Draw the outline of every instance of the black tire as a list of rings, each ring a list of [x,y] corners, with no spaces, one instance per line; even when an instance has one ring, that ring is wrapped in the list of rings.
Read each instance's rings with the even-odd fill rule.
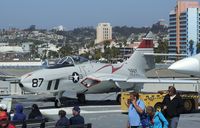
[[[155,104],[154,107],[155,111],[157,111],[161,112],[163,104],[162,106],[162,103],[159,102]]]
[[[193,111],[194,109],[194,100],[192,99],[185,99],[184,101],[183,99],[184,109],[186,113],[188,113]]]
[[[117,103],[121,104],[121,94],[118,94],[116,99]]]
[[[86,103],[86,101],[85,94],[77,94],[77,96],[79,103],[84,103],[82,104]]]

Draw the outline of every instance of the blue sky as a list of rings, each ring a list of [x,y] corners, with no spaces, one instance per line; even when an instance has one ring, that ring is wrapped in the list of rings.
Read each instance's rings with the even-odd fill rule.
[[[166,19],[168,22],[168,16],[169,12],[173,9],[176,3],[176,0],[0,0],[0,28],[16,27],[21,28],[28,28],[31,24],[35,24],[39,28],[45,28],[49,29],[55,26],[62,25],[67,29],[70,29],[78,27],[91,26],[96,26],[100,22],[110,22],[114,26],[121,26],[125,25],[130,26],[149,26],[156,22],[159,19]]]

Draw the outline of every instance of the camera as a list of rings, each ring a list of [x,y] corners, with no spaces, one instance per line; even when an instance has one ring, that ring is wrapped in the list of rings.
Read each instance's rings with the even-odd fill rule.
[[[128,104],[131,104],[132,102],[131,98],[130,100],[129,98],[127,101]]]

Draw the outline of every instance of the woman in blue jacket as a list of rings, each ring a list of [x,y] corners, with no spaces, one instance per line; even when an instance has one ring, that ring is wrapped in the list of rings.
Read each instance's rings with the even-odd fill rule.
[[[23,112],[23,106],[21,104],[17,104],[15,107],[15,109],[16,113],[14,114],[13,121],[25,121],[26,120],[26,116]]]
[[[150,116],[150,124],[151,124],[150,128],[168,128],[168,122],[165,118],[161,112],[155,112],[155,110],[152,106],[148,106],[146,109],[147,114]]]

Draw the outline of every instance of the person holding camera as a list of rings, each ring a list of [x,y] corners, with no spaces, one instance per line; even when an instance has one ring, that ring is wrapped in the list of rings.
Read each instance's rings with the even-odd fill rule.
[[[139,94],[136,92],[131,92],[130,95],[130,100],[125,104],[129,107],[128,112],[128,128],[140,128],[142,127],[141,118],[140,120],[140,115],[144,113],[145,108],[145,104],[144,103],[140,98],[139,100]]]

